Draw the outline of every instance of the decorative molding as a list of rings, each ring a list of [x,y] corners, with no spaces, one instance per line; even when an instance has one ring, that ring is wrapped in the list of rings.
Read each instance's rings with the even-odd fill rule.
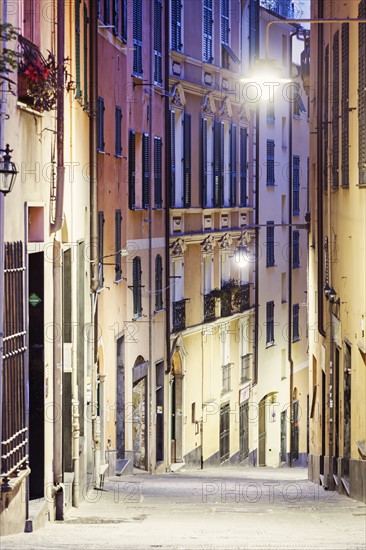
[[[230,234],[226,233],[225,233],[219,242],[219,246],[220,250],[229,250],[231,246],[233,240]]]
[[[201,104],[201,108],[204,113],[208,115],[214,115],[217,109],[215,103],[214,96],[212,92],[208,92],[203,99]]]
[[[178,256],[182,256],[187,248],[187,246],[185,243],[183,239],[179,238],[172,243],[171,248],[171,255],[176,257]]]
[[[247,231],[243,231],[241,235],[238,238],[237,243],[236,243],[238,247],[240,246],[245,247],[249,246],[251,242],[254,235],[251,232]]]
[[[171,102],[172,105],[180,108],[184,108],[186,104],[186,100],[184,91],[183,87],[181,83],[177,83],[173,88],[171,93],[172,97]]]
[[[223,100],[223,101],[220,108],[218,112],[219,116],[222,117],[231,118],[232,116],[232,107],[230,98],[227,95]]]
[[[246,107],[245,104],[243,104],[240,110],[239,114],[239,118],[240,124],[244,126],[248,126],[250,121],[250,115],[249,111]]]
[[[204,253],[212,253],[215,246],[215,240],[213,236],[211,235],[209,235],[201,244],[203,254]]]

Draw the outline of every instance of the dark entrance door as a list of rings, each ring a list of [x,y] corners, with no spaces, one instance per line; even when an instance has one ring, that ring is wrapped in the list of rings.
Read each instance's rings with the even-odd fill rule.
[[[346,342],[344,350],[344,420],[344,446],[343,455],[344,459],[343,463],[343,476],[349,478],[349,463],[350,457],[351,435],[351,348]]]
[[[125,459],[125,379],[124,356],[124,335],[117,340],[117,386],[116,390],[117,394],[116,397],[117,401],[116,408],[116,439],[117,459]]]
[[[161,362],[156,365],[156,462],[164,461],[164,364],[165,363]]]
[[[230,444],[229,442],[230,438],[230,416],[229,403],[228,403],[221,406],[220,411],[220,462],[223,462],[229,458],[230,452],[229,448]]]
[[[265,416],[266,410],[266,398],[263,398],[259,405],[259,414],[258,437],[258,462],[259,466],[266,466],[266,420]]]
[[[44,426],[45,394],[49,391],[45,384],[44,361],[44,260],[43,253],[29,254],[29,380],[29,460],[31,472],[29,481],[30,499],[40,498],[44,496]]]
[[[281,448],[280,453],[281,451],[280,459],[281,457],[281,462],[287,462],[287,411],[283,411],[282,413],[281,411]]]
[[[249,451],[249,444],[248,433],[249,421],[248,417],[249,407],[249,401],[245,401],[244,403],[240,404],[239,411],[239,444],[240,460],[243,460],[248,457]]]
[[[340,386],[339,363],[340,358],[339,355],[339,350],[340,349],[336,348],[335,353],[335,394],[334,392],[335,398],[335,421],[334,419],[335,427],[335,457],[339,457],[339,416],[340,394]],[[336,468],[334,471],[337,472]]]
[[[146,469],[147,465],[146,424],[147,405],[146,400],[147,396],[146,393],[147,387],[146,380],[146,376],[137,381],[133,386],[133,393],[132,397],[133,401],[132,411],[133,417],[133,448],[134,456],[133,463],[135,467],[142,469]]]
[[[299,403],[298,401],[294,401],[293,406],[293,417],[292,415],[293,420],[292,427],[292,446],[291,444],[292,452],[292,458],[294,461],[298,460],[299,456],[299,426],[298,428],[299,422]]]

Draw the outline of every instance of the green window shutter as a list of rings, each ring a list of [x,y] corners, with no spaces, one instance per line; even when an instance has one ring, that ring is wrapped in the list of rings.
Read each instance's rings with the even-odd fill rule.
[[[155,137],[154,140],[154,189],[155,209],[162,209],[162,142],[161,137]]]
[[[171,110],[170,115],[170,125],[171,147],[171,151],[170,174],[170,181],[171,207],[175,207],[175,185],[176,167],[175,144],[175,112]]]
[[[119,1],[121,0],[113,0],[113,32],[115,36],[118,36],[119,26]]]
[[[229,33],[230,29],[229,20],[229,0],[221,0],[221,42],[222,44],[229,45]]]
[[[223,163],[222,154],[221,139],[222,135],[221,130],[221,121],[215,121],[214,124],[214,207],[222,207],[222,175],[221,168]]]
[[[272,140],[267,140],[267,160],[266,164],[267,180],[267,185],[272,185],[272,187],[275,183],[275,165],[274,161],[275,147],[275,142]]]
[[[141,291],[141,258],[136,256],[133,260],[133,310],[135,316],[141,316],[142,312]]]
[[[87,7],[84,2],[84,34],[83,38],[84,60],[84,67],[83,65],[84,71],[84,108],[88,108],[88,18]]]
[[[171,0],[171,46],[172,50],[178,51],[182,51],[182,36],[181,32],[182,18],[182,0]]]
[[[104,0],[104,23],[105,25],[109,25],[110,23],[110,0]]]
[[[267,237],[266,246],[266,267],[271,267],[275,265],[274,246],[274,221],[267,221],[267,230],[266,239]]]
[[[121,17],[122,15],[121,32],[121,38],[125,41],[127,41],[127,1],[129,0],[122,0],[122,10]]]
[[[191,115],[186,113],[185,112],[183,120],[183,146],[184,150],[183,167],[184,175],[183,206],[186,208],[191,206]]]
[[[324,168],[323,172],[324,176],[323,188],[327,190],[328,184],[328,151],[329,135],[328,131],[329,111],[329,45],[327,45],[325,49],[324,77],[325,78],[324,89],[324,143],[323,160]]]
[[[299,268],[300,266],[300,248],[299,250],[300,238],[299,232],[300,231],[297,230],[293,231],[293,268]]]
[[[258,56],[259,46],[259,0],[249,0],[250,4],[249,5],[249,59],[252,64]]]
[[[134,46],[133,55],[133,73],[138,76],[142,76],[143,72],[142,65],[142,0],[133,0],[133,48]]]
[[[201,160],[202,164],[201,171],[201,198],[202,208],[207,208],[207,191],[208,175],[207,158],[208,160],[207,149],[208,144],[207,141],[207,119],[202,118],[202,129],[201,148],[202,146],[201,155]]]
[[[342,26],[342,97],[341,101],[342,119],[342,149],[341,147],[342,155],[342,187],[348,187],[349,183],[349,24],[345,22]]]
[[[336,189],[339,185],[339,31],[335,32],[333,40],[333,99],[332,122],[332,187]]]
[[[105,112],[104,102],[103,98],[99,97],[98,96],[97,103],[97,141],[98,151],[103,152],[104,150],[105,143],[104,142],[104,110]]]
[[[162,0],[154,0],[154,81],[158,84],[162,84]]]
[[[230,133],[230,206],[232,207],[236,206],[236,196],[237,174],[236,170],[237,156],[237,128],[235,124],[231,124]]]
[[[293,215],[297,217],[300,213],[300,156],[293,156]]]
[[[121,210],[116,210],[115,213],[115,281],[121,280],[122,276],[121,257],[121,220],[122,222]]]
[[[115,109],[115,155],[117,156],[121,156],[122,154],[122,112],[121,108],[117,106]]]
[[[213,59],[212,52],[212,31],[213,19],[212,0],[203,0],[203,61],[210,63],[212,63]]]
[[[155,262],[155,310],[157,311],[161,310],[163,306],[162,291],[162,286],[163,281],[162,280],[163,272],[162,263],[162,259],[160,255],[157,255]]]
[[[247,206],[247,137],[248,135],[247,128],[241,127],[240,130],[240,206]]]
[[[82,94],[81,89],[81,68],[80,64],[81,32],[80,9],[80,0],[75,0],[75,61],[75,69],[76,87],[75,98],[81,98]]]
[[[144,133],[142,137],[142,196],[142,200],[143,208],[147,209],[149,207],[150,199],[150,159],[149,136],[147,133]]]
[[[135,164],[136,163],[135,156],[135,132],[130,129],[129,138],[129,148],[128,159],[129,163],[128,168],[128,176],[129,198],[129,208],[134,211],[135,207],[135,169],[136,171]]]

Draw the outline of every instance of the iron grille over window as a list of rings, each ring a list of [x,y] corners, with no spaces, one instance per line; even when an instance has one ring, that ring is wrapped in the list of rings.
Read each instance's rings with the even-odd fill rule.
[[[275,340],[274,335],[274,305],[275,307],[274,301],[271,301],[266,303],[266,341],[267,345],[269,344],[273,344]]]
[[[204,296],[204,321],[207,322],[211,321],[215,319],[215,304],[216,302],[215,297],[211,296],[211,294],[207,294],[205,295]]]

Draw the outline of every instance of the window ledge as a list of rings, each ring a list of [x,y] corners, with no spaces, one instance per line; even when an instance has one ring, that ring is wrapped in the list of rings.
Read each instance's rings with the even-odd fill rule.
[[[18,100],[17,103],[17,108],[23,111],[38,117],[44,117],[44,113],[42,113],[34,109],[27,104],[22,102]]]
[[[271,343],[266,343],[266,347],[265,349],[271,348],[276,346],[275,342],[269,342]]]
[[[300,338],[299,337],[297,338],[292,339],[292,343],[295,343],[300,341]]]

